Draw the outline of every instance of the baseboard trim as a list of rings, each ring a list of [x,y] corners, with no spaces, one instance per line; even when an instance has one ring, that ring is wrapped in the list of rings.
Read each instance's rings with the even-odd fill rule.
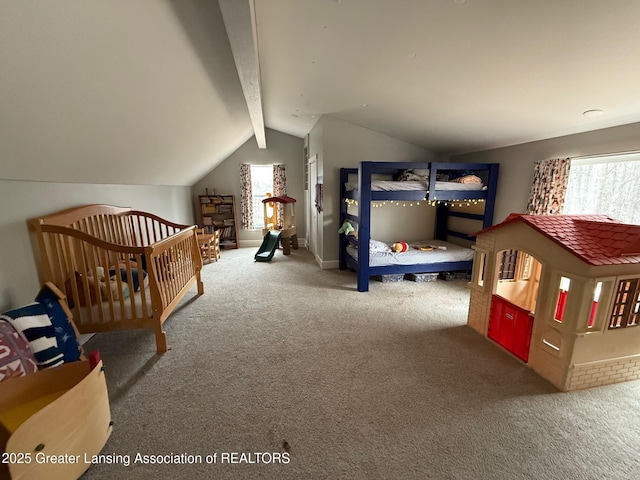
[[[322,269],[335,269],[339,268],[339,261],[337,260],[330,260],[324,261],[316,256],[316,260]]]
[[[239,243],[239,248],[256,248],[261,246],[262,242],[262,240],[240,240]]]
[[[259,248],[262,244],[262,240],[244,240],[240,239],[239,242],[239,248]],[[307,248],[306,241],[302,240],[298,239],[299,248],[303,248],[305,249]]]

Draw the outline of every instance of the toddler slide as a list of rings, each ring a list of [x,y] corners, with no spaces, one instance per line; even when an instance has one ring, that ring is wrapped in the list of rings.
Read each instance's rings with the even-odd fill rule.
[[[278,247],[280,238],[281,232],[276,230],[270,230],[264,237],[262,244],[260,248],[254,257],[255,261],[264,262],[272,261],[271,260],[274,254]]]

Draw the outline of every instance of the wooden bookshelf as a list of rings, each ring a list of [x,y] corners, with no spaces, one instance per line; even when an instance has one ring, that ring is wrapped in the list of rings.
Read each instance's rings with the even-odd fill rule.
[[[208,233],[212,233],[216,230],[220,231],[220,248],[238,248],[238,231],[236,217],[235,199],[234,195],[228,194],[217,194],[215,195],[199,195],[200,219],[200,227],[205,229]]]

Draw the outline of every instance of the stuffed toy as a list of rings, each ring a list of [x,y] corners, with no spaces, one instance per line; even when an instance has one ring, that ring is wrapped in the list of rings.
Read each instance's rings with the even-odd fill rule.
[[[105,275],[104,268],[100,266],[96,267],[97,278],[100,288],[102,300],[109,299],[107,290],[110,289],[112,297],[115,300],[124,299],[129,297],[129,285],[123,281],[121,281],[119,286],[116,276],[112,276],[107,279]],[[93,276],[88,276],[89,281],[93,281]]]
[[[405,242],[397,242],[393,244],[392,243],[391,247],[394,252],[399,253],[405,252],[408,251],[409,247],[407,243]]]
[[[355,228],[347,221],[346,220],[338,231],[339,233],[343,233],[346,235],[348,235],[355,231]]]

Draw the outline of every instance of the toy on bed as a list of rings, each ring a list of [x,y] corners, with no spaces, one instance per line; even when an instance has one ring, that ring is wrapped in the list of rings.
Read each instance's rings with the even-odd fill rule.
[[[428,244],[428,245],[413,246],[417,250],[424,251],[443,250],[447,250],[447,246],[445,245]]]
[[[473,251],[464,245],[473,243],[474,238],[465,232],[475,232],[479,223],[485,228],[492,224],[496,194],[499,165],[494,163],[455,164],[451,163],[378,162],[362,161],[358,168],[340,168],[340,221],[357,225],[358,231],[357,245],[346,235],[339,236],[339,265],[341,269],[351,268],[357,273],[357,290],[363,292],[368,291],[370,276],[414,273],[436,273],[446,271],[466,271],[472,268]],[[397,256],[370,249],[372,208],[384,204],[416,203],[425,201],[435,209],[435,239],[423,241],[417,248],[412,246]],[[460,211],[461,204],[478,206],[478,210]],[[462,239],[462,245],[457,245],[451,240]],[[459,225],[470,224],[469,228],[462,229]],[[421,222],[433,221],[421,216]],[[456,221],[450,223],[449,219],[454,217]]]
[[[355,229],[351,223],[347,221],[345,221],[341,227],[337,232],[345,235],[353,235],[355,236],[357,234]]]
[[[0,432],[0,441],[6,460],[0,464],[0,478],[78,478],[91,464],[84,461],[102,450],[112,430],[108,395],[102,363],[97,352],[92,352],[87,359],[78,341],[77,332],[63,294],[52,283],[47,283],[36,297],[36,301],[26,306],[8,311],[0,316]]]
[[[418,245],[413,245],[413,250],[418,250],[424,252],[438,250],[447,250],[447,246],[440,244],[420,244]],[[407,242],[397,242],[393,244],[392,243],[391,248],[394,252],[399,253],[407,252],[411,248]]]
[[[391,248],[394,252],[399,253],[407,252],[409,250],[409,246],[407,242],[396,242],[391,245]]]

